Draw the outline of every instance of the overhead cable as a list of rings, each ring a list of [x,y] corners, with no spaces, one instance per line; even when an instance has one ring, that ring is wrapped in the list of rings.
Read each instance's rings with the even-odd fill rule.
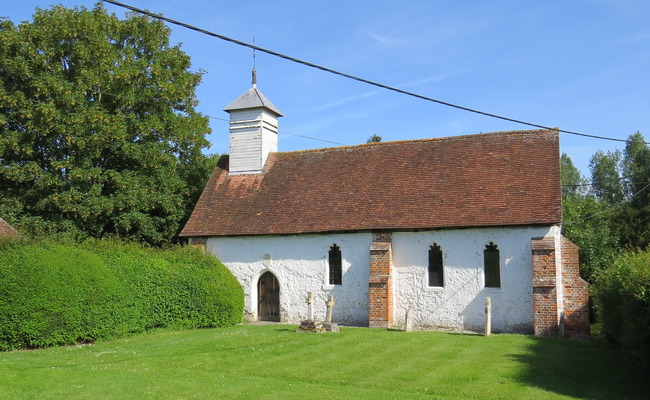
[[[562,225],[571,225],[585,221],[614,210],[615,209],[623,206],[631,201],[635,197],[650,187],[650,182],[648,184],[625,200],[611,206],[599,212],[592,214],[580,219],[566,222]]]
[[[101,0],[103,1],[118,6],[122,7],[141,14],[208,35],[232,43],[300,64],[377,87],[446,106],[481,115],[529,126],[543,129],[556,130],[562,133],[604,140],[623,142],[628,142],[628,140],[594,135],[560,129],[524,121],[478,110],[443,101],[376,82],[355,76],[302,60],[251,44],[222,35],[156,14],[113,0]],[[642,142],[646,144],[650,144],[650,142]]]
[[[346,144],[318,138],[292,133],[287,132],[285,131],[279,130],[278,133],[284,134],[292,136],[304,138],[313,140],[318,141],[334,144],[343,146],[347,146]],[[228,122],[231,122],[227,119],[212,116],[211,115],[203,114],[206,116],[212,119]]]
[[[309,136],[292,133],[280,130],[278,133],[284,134],[297,137],[323,142],[344,146],[348,146],[346,144],[318,138]],[[118,98],[123,98],[123,96],[108,92],[104,91],[100,91],[93,89],[89,89],[89,91],[96,93],[110,96]],[[228,122],[231,122],[227,119],[221,118],[202,113],[200,113],[206,117],[217,120]],[[155,103],[149,102],[141,102],[141,103],[153,105]]]

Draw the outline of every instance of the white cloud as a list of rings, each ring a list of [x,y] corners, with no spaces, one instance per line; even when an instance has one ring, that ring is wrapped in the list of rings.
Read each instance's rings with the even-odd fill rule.
[[[380,90],[375,90],[355,95],[342,98],[328,103],[310,110],[310,112],[317,112],[336,107],[357,100],[361,99],[375,96],[380,94]]]
[[[399,45],[399,40],[396,39],[394,35],[387,35],[385,34],[383,35],[368,31],[364,31],[365,34],[376,41],[385,46],[390,46],[390,47]]]
[[[650,32],[644,32],[634,35],[623,38],[620,40],[615,43],[617,44],[631,44],[641,42],[650,41]]]
[[[476,70],[480,68],[477,67],[473,68],[462,69],[455,71],[448,72],[410,81],[399,83],[395,86],[403,89],[421,86],[429,83],[442,81],[458,76],[463,75]]]

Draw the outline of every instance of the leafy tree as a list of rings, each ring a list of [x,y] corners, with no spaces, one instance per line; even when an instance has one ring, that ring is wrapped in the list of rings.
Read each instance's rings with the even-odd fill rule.
[[[627,249],[647,249],[650,242],[650,206],[643,209],[637,209],[629,205],[625,205],[618,210],[614,215],[612,219],[612,224],[617,233],[620,238],[620,244]]]
[[[624,152],[624,157],[622,163],[622,173],[625,191],[628,204],[622,208],[615,222],[620,230],[621,241],[628,247],[646,249],[650,241],[650,148],[639,131],[628,138]]]
[[[367,141],[366,143],[377,143],[382,141],[382,136],[375,134],[373,134]]]
[[[622,247],[629,248],[639,248],[646,249],[650,240],[650,150],[641,132],[629,136],[624,152],[619,151],[604,153],[600,150],[592,157],[590,166],[592,173],[592,181],[595,194],[600,199],[609,203],[612,210],[611,221],[612,229],[616,231]]]
[[[597,272],[608,268],[615,256],[620,253],[618,232],[612,229],[611,219],[612,213],[608,205],[592,196],[571,195],[563,199],[563,235],[579,247],[580,267],[581,277],[590,283],[593,283]]]
[[[617,150],[613,152],[605,153],[599,150],[592,157],[590,161],[590,168],[592,175],[592,188],[595,194],[598,198],[607,202],[612,205],[621,203],[624,199],[624,192],[620,174],[621,153]]]
[[[581,276],[590,283],[594,281],[596,272],[608,267],[616,254],[618,254],[618,237],[611,227],[611,213],[608,203],[593,196],[588,189],[587,180],[574,165],[570,157],[566,154],[562,154],[560,159],[563,209],[563,234],[579,247]]]
[[[573,163],[570,157],[566,153],[562,153],[560,160],[562,193],[563,199],[573,195],[582,195],[586,193],[586,188],[588,185],[587,181]]]
[[[625,180],[625,185],[626,193],[630,198],[630,203],[633,208],[640,210],[650,206],[650,146],[647,145],[643,136],[639,131],[628,138],[624,152],[624,157],[622,165],[622,173]]]
[[[69,231],[97,237],[113,234],[154,244],[168,243],[179,230],[183,219],[187,217],[215,161],[200,152],[209,146],[205,136],[209,131],[207,118],[194,111],[197,104],[195,90],[201,79],[201,72],[190,72],[190,59],[179,47],[169,45],[170,30],[157,20],[135,14],[122,21],[98,4],[94,9],[54,7],[47,10],[37,9],[31,22],[17,25],[7,20],[0,21],[0,194],[0,215],[24,227],[47,231]]]
[[[603,271],[597,275],[594,297],[599,319],[603,325],[603,331],[605,338],[613,342],[640,360],[646,367],[650,366],[650,251],[636,251],[622,254],[615,259],[609,269]]]

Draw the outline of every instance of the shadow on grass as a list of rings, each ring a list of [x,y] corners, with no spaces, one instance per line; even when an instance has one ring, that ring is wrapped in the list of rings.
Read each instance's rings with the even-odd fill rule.
[[[537,387],[547,391],[580,399],[591,400],[630,399],[650,399],[650,385],[647,378],[650,371],[640,368],[636,362],[617,350],[602,342],[573,340],[554,338],[532,338],[533,342],[525,354],[510,355],[513,359],[525,365],[525,369],[517,378],[521,383]]]

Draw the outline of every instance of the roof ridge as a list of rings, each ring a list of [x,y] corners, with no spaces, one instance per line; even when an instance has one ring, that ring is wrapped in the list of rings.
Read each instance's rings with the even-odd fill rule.
[[[517,130],[486,132],[481,132],[477,134],[467,134],[452,136],[428,138],[410,139],[406,139],[382,142],[362,143],[353,145],[349,145],[325,147],[310,149],[283,151],[276,152],[279,154],[298,153],[310,153],[332,151],[342,151],[347,149],[371,146],[400,145],[400,144],[411,145],[416,145],[417,143],[459,140],[470,139],[475,139],[480,136],[484,136],[491,135],[495,136],[500,135],[506,135],[519,136],[539,132],[557,132],[560,128],[555,128],[553,129]]]

